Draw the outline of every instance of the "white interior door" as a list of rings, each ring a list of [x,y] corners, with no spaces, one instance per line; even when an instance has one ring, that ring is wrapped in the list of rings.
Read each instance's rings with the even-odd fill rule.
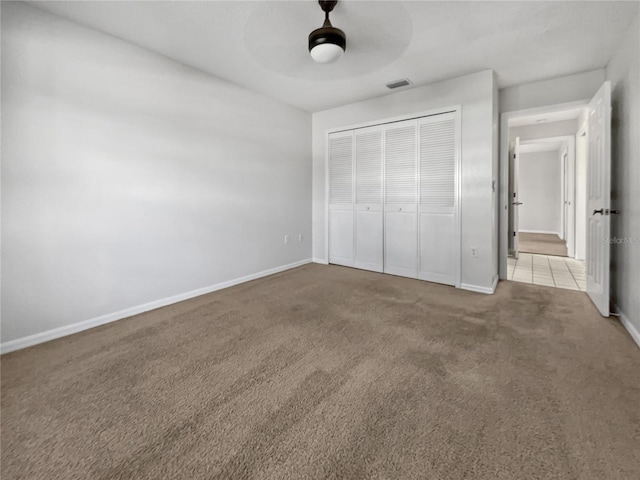
[[[384,213],[384,272],[413,278],[417,278],[418,265],[417,228],[417,143],[416,133],[417,120],[409,120],[386,125],[384,132],[384,159],[385,183],[384,190],[385,194]]]
[[[353,157],[354,143],[353,139],[354,135],[353,131],[332,133],[329,136],[329,263],[347,266],[354,266],[354,225],[353,202],[353,173],[354,167]]]
[[[460,257],[458,201],[458,180],[459,176],[458,145],[459,137],[456,112],[422,118],[418,122],[418,135],[419,201],[418,205],[419,237],[419,264],[418,279],[453,285],[459,284]]]
[[[510,234],[511,238],[512,254],[515,258],[518,258],[519,252],[519,206],[523,204],[519,200],[518,186],[520,153],[520,138],[516,136],[514,144],[513,150],[510,154],[511,167],[510,170],[511,175],[510,184],[511,187],[510,192],[510,218],[511,230]]]
[[[356,181],[354,222],[355,226],[355,267],[379,272],[383,272],[383,236],[382,185],[383,147],[383,125],[359,129],[355,131],[355,169]]]
[[[603,316],[609,316],[609,279],[610,247],[609,243],[610,233],[610,198],[611,188],[610,181],[611,159],[611,91],[610,82],[605,82],[591,101],[588,110],[588,143],[587,166],[587,219],[586,223],[587,237],[586,262],[587,278],[587,293],[595,305]]]

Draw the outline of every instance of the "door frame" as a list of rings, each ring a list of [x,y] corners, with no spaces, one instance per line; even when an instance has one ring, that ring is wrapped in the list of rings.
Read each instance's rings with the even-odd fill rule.
[[[508,217],[508,221],[509,231],[513,233],[509,235],[507,240],[508,244],[508,254],[513,254],[517,260],[519,253],[519,238],[517,234],[519,222],[519,210],[512,208],[515,202],[519,202],[519,191],[520,149],[520,138],[516,136],[513,142],[509,144],[509,149],[508,156],[509,166]]]
[[[500,124],[500,176],[499,217],[499,277],[503,280],[507,279],[508,262],[509,206],[509,121],[526,116],[559,112],[564,110],[580,108],[588,108],[590,99],[577,101],[506,112],[501,113]],[[575,152],[575,140],[573,146]]]
[[[561,183],[562,181],[561,190],[561,240],[562,238],[569,247],[569,215],[567,203],[566,203],[570,197],[569,190],[569,157],[568,148],[565,146],[560,153],[561,169]]]
[[[459,140],[456,149],[456,166],[458,174],[456,181],[456,198],[457,204],[456,213],[457,219],[456,223],[458,256],[455,288],[461,288],[462,274],[462,253],[461,249],[462,221],[461,215],[462,211],[462,136],[461,132],[462,126],[462,104],[456,104],[448,106],[423,111],[378,119],[327,129],[324,134],[325,148],[325,217],[324,221],[325,231],[325,258],[329,264],[329,191],[330,187],[329,176],[329,135],[333,133],[398,122],[449,113],[456,113],[456,133]]]
[[[586,214],[587,210],[586,203],[587,199],[586,188],[587,185],[586,172],[588,158],[588,122],[586,119],[577,130],[575,138],[575,150],[574,167],[575,177],[574,194],[575,207],[574,209],[576,221],[575,226],[575,244],[574,257],[578,257],[578,240],[581,236],[581,247],[580,251],[582,260],[586,260]],[[581,203],[581,211],[578,211],[578,164],[578,142],[584,142],[581,149],[583,156],[581,164],[581,171],[584,175],[580,189],[582,194]],[[582,217],[582,228],[580,231],[581,235],[578,234],[578,217]]]

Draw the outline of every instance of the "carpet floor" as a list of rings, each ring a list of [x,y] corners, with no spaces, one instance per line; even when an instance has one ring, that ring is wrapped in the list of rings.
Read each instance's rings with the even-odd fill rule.
[[[518,237],[519,237],[518,246],[519,252],[549,255],[566,257],[568,255],[566,242],[557,235],[553,234],[529,233],[519,232]]]
[[[617,320],[601,318],[584,293],[503,281],[494,295],[478,294],[420,281],[340,267],[311,264],[2,356],[1,479],[28,479],[474,479],[640,479],[640,351]]]

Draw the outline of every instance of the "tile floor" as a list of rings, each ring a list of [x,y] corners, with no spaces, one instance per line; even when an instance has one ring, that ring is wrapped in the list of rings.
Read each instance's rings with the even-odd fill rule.
[[[575,290],[586,291],[586,273],[584,262],[572,258],[524,253],[520,253],[518,259],[512,258],[508,258],[508,280],[539,285]]]

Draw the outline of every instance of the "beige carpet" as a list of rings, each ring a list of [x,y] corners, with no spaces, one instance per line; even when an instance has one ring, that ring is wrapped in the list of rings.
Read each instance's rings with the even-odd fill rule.
[[[518,236],[519,240],[518,244],[519,248],[519,252],[559,256],[567,257],[567,249],[566,242],[557,235],[553,234],[527,233],[519,232]]]
[[[583,293],[502,281],[494,297],[423,282],[333,266],[311,265],[221,291],[2,357],[2,479],[434,479],[598,479],[640,479],[640,351],[617,320],[601,318]]]

